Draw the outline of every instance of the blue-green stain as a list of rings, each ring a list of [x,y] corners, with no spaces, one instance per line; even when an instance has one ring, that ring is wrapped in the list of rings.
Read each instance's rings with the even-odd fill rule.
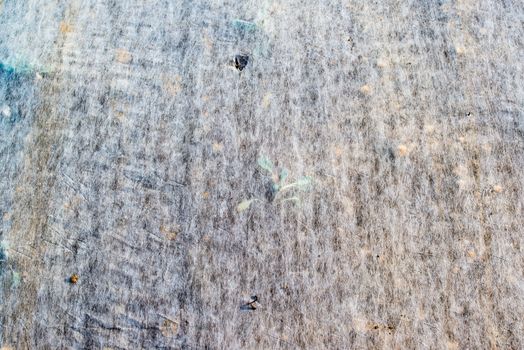
[[[263,169],[271,173],[273,172],[273,167],[274,169],[273,163],[268,158],[263,156],[258,159],[258,165]]]
[[[288,170],[285,168],[284,168],[281,170],[279,182],[282,184],[284,183],[288,176]]]
[[[34,71],[33,70],[28,64],[20,64],[15,66],[0,62],[0,74],[10,76],[20,74],[24,75],[25,74],[29,74]]]
[[[21,277],[19,273],[15,271],[12,271],[11,287],[14,288],[15,288],[19,286],[21,281]]]
[[[238,30],[240,30],[244,32],[253,32],[255,31],[257,27],[255,23],[239,19],[234,19],[232,22],[233,27]]]
[[[287,168],[281,168],[279,173],[273,163],[267,156],[261,156],[258,160],[258,166],[268,172],[271,176],[271,181],[266,188],[265,196],[265,200],[270,203],[278,197],[278,203],[293,202],[296,204],[301,204],[301,199],[297,192],[301,191],[305,192],[311,190],[313,183],[313,178],[308,176],[304,176],[292,183],[284,184],[289,174]],[[237,205],[237,211],[241,212],[249,208],[253,202],[263,200],[260,198],[252,198],[250,199],[244,200]],[[294,191],[296,195],[292,195]]]
[[[8,257],[7,243],[5,242],[0,242],[0,276],[2,276],[7,267]]]
[[[26,62],[22,62],[14,64],[10,64],[5,62],[0,62],[0,78],[4,77],[8,79],[19,78],[32,75],[36,73],[39,73],[43,75],[50,73],[48,69],[30,64]]]
[[[6,242],[0,242],[0,263],[5,262],[7,262],[8,258],[8,246]]]

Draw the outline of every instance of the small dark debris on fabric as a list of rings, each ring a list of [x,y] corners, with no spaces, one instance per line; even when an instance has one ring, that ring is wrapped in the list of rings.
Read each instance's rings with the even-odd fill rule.
[[[236,55],[235,58],[235,68],[241,71],[246,67],[249,61],[249,56],[245,55]]]
[[[243,310],[256,310],[257,308],[258,297],[255,295],[256,296],[251,296],[250,301],[240,307]]]
[[[275,188],[273,184],[274,183],[268,183],[266,186],[265,199],[266,197],[267,201],[271,203],[275,198],[278,191]]]

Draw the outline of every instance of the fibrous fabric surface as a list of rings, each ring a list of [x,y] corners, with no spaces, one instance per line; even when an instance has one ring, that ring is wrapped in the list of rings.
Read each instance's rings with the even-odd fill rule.
[[[0,0],[0,345],[5,349],[453,349],[524,349],[524,151],[524,4],[517,0],[342,1],[116,0]]]

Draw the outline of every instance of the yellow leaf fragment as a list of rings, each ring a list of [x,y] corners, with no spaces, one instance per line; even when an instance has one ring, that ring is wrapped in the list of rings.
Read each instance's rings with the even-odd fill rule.
[[[403,157],[407,155],[408,153],[408,149],[406,145],[405,145],[402,144],[397,147],[398,154]]]
[[[124,49],[117,49],[115,52],[115,57],[116,61],[123,64],[127,64],[131,62],[132,60],[132,56],[130,52]]]
[[[372,89],[369,85],[365,84],[367,85],[363,85],[359,90],[360,92],[364,94],[369,95],[372,93]]]

